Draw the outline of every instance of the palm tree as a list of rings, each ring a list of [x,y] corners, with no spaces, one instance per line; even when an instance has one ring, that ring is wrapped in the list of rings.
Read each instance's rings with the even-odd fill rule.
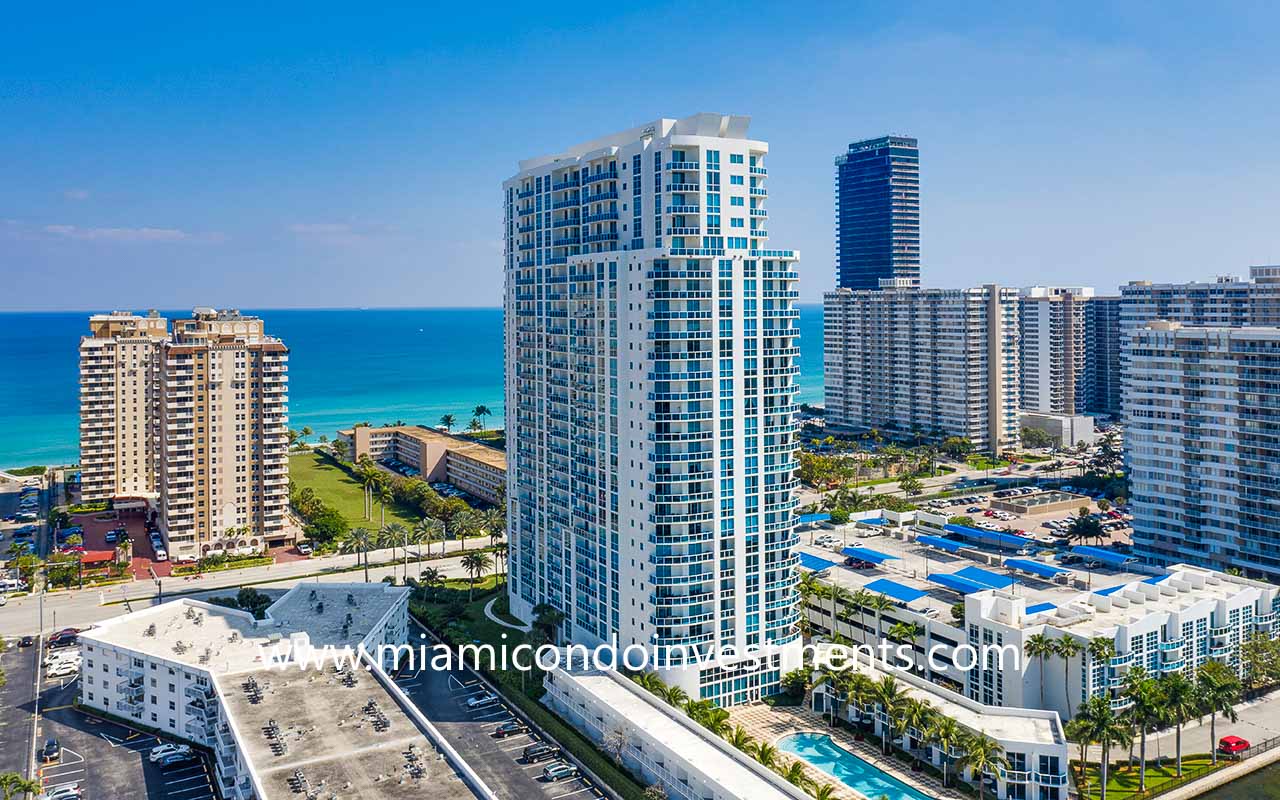
[[[429,517],[423,517],[415,527],[415,532],[421,534],[422,538],[427,544],[428,555],[431,551],[431,542],[436,539],[444,540],[445,534],[445,525],[441,520]]]
[[[890,627],[888,634],[890,639],[900,643],[906,643],[910,645],[914,663],[916,650],[916,641],[926,630],[922,625],[912,622],[897,622]],[[927,666],[927,649],[922,655],[921,661]]]
[[[42,784],[38,781],[26,779],[16,772],[0,773],[0,796],[5,800],[16,800],[20,797],[29,794],[35,795],[43,790]]]
[[[365,527],[358,527],[350,530],[339,546],[339,551],[343,553],[356,553],[358,557],[358,563],[363,560],[365,583],[369,582],[368,552],[375,544],[375,535]]]
[[[474,584],[478,577],[492,567],[492,559],[486,554],[482,552],[475,552],[465,555],[461,560],[461,566],[470,574],[469,601],[473,598]]]
[[[500,565],[499,575],[504,582],[506,574],[506,567],[508,559],[509,549],[508,543],[504,542],[499,542],[494,548],[494,555],[497,559]]]
[[[785,769],[777,770],[783,779],[792,784],[803,789],[807,788],[811,782],[805,772],[803,764],[797,760],[790,761]]]
[[[483,420],[484,418],[492,415],[492,412],[486,405],[480,404],[475,406],[472,412],[474,419]]]
[[[1081,714],[1089,720],[1089,738],[1100,745],[1102,752],[1100,783],[1102,794],[1100,800],[1104,800],[1108,776],[1111,747],[1115,745],[1126,747],[1132,743],[1133,731],[1128,722],[1112,710],[1110,701],[1106,696],[1092,698],[1083,705],[1092,707],[1086,711],[1082,706]]]
[[[873,699],[875,691],[875,683],[867,674],[860,672],[853,672],[844,685],[846,703],[853,706],[857,709],[859,718],[865,710],[865,706]]]
[[[1084,716],[1083,706],[1081,713],[1064,725],[1064,734],[1068,740],[1077,743],[1079,751],[1080,778],[1084,796],[1088,797],[1090,793],[1087,781],[1086,762],[1087,749],[1093,742],[1091,738],[1092,732],[1092,727],[1090,719]]]
[[[1083,651],[1084,647],[1079,641],[1070,636],[1064,636],[1055,640],[1054,649],[1057,656],[1063,660],[1064,680],[1064,692],[1066,696],[1068,708],[1068,717],[1073,716],[1069,676],[1070,678],[1070,661]]]
[[[970,770],[971,777],[977,777],[979,800],[983,800],[985,793],[985,782],[984,777],[986,773],[996,774],[1001,769],[1007,769],[1009,765],[1001,746],[984,732],[979,732],[965,737],[961,745],[962,753],[957,762],[958,768]]]
[[[475,530],[477,522],[475,512],[469,511],[462,511],[454,514],[447,522],[447,528],[454,538],[460,541],[462,551],[466,552],[466,538]]]
[[[1185,722],[1196,716],[1199,709],[1196,686],[1181,673],[1168,673],[1161,678],[1163,704],[1167,719],[1175,725],[1175,744],[1177,776],[1182,778],[1182,729]]]
[[[937,745],[942,754],[943,780],[944,787],[949,786],[949,774],[952,757],[951,753],[960,743],[965,735],[963,730],[953,718],[935,714],[926,734],[927,740]]]
[[[889,598],[882,594],[872,594],[866,602],[865,607],[876,612],[876,636],[877,640],[883,640],[884,636],[881,628],[882,616],[883,612],[893,608],[894,604]]]
[[[747,732],[743,726],[737,725],[724,737],[730,745],[741,751],[749,751],[755,740]]]
[[[1146,760],[1146,742],[1148,729],[1162,717],[1162,700],[1155,680],[1149,677],[1144,667],[1134,666],[1126,676],[1124,694],[1132,703],[1128,713],[1129,719],[1137,726],[1139,742],[1139,792],[1145,792]]]
[[[405,575],[407,579],[407,561],[409,529],[399,522],[394,522],[381,528],[377,535],[376,545],[380,548],[390,547],[392,551],[393,579],[394,577],[394,566],[397,559],[397,550],[400,545],[404,544],[406,562],[405,563]]]
[[[850,603],[853,597],[849,590],[839,585],[833,584],[827,588],[827,593],[831,601],[831,634],[834,636],[837,632],[837,609],[838,605],[846,605]]]
[[[480,532],[488,534],[491,547],[495,544],[497,540],[504,537],[506,532],[506,517],[498,508],[491,508],[476,514],[477,527]]]
[[[834,800],[836,791],[836,787],[831,784],[824,784],[814,787],[812,794],[814,800]]]
[[[897,721],[896,732],[902,735],[904,742],[905,749],[914,756],[918,764],[918,758],[912,745],[911,730],[915,731],[922,737],[929,728],[935,713],[930,703],[921,699],[909,697],[904,700],[901,713]]]
[[[386,528],[385,517],[386,506],[394,499],[393,493],[384,481],[380,481],[375,489],[380,506],[380,527]]]
[[[1201,709],[1201,713],[1209,713],[1211,722],[1210,742],[1215,744],[1218,740],[1216,733],[1216,720],[1219,713],[1234,723],[1239,719],[1233,705],[1239,700],[1241,685],[1234,671],[1220,662],[1209,661],[1200,665],[1197,672],[1197,685]],[[1218,759],[1217,750],[1214,746],[1213,762],[1216,766]]]
[[[771,769],[776,769],[778,761],[778,752],[774,746],[767,743],[760,742],[754,745],[751,753],[760,764],[765,767]]]
[[[653,672],[646,672],[632,676],[632,680],[647,691],[656,694],[660,692],[666,685],[657,674]]]
[[[689,699],[687,694],[681,687],[672,685],[673,686],[666,686],[662,691],[662,695],[668,704],[677,707],[681,707]]]
[[[429,567],[424,570],[421,570],[419,580],[422,585],[426,586],[433,596],[436,588],[444,585],[443,575],[439,569],[433,567]]]
[[[456,417],[452,414],[445,414],[441,416],[439,421],[441,426],[445,428],[446,432],[449,432],[456,423]]]
[[[874,684],[872,699],[879,705],[884,718],[881,722],[881,732],[882,753],[887,755],[889,751],[889,733],[891,729],[896,728],[896,718],[901,711],[905,700],[905,694],[895,679],[890,675],[884,675]]]
[[[1043,633],[1035,633],[1024,642],[1024,657],[1038,659],[1040,668],[1040,708],[1045,708],[1044,694],[1045,678],[1045,658],[1057,655],[1057,648],[1054,640]]]

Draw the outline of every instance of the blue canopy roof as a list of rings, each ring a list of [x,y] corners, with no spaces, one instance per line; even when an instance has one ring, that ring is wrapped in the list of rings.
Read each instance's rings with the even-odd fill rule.
[[[1033,614],[1056,609],[1056,604],[1045,602],[1026,607],[1026,614]]]
[[[916,538],[917,543],[940,549],[952,553],[956,552],[963,546],[960,542],[936,536],[926,535],[921,535]]]
[[[927,577],[929,581],[957,592],[961,594],[965,594],[988,590],[990,587],[956,575],[943,573],[939,574],[931,574]]]
[[[835,565],[835,562],[824,559],[805,552],[798,552],[799,565],[804,568],[817,572],[823,571]]]
[[[891,559],[897,559],[897,556],[881,553],[871,549],[858,546],[848,546],[841,551],[843,555],[869,562],[874,564],[878,564]]]
[[[882,594],[892,599],[905,603],[909,603],[926,596],[927,592],[920,590],[886,579],[879,579],[866,585],[865,590]]]
[[[1109,566],[1118,567],[1137,562],[1134,557],[1102,548],[1090,546],[1074,546],[1071,553],[1097,561]]]
[[[1170,576],[1166,574],[1167,575],[1162,575],[1150,577],[1143,580],[1143,583],[1150,584],[1159,584]]]
[[[1094,594],[1105,596],[1110,595],[1124,588],[1125,584],[1118,585],[1095,591]]]
[[[1061,574],[1070,573],[1067,569],[1028,559],[1006,559],[1004,563],[1006,567],[1046,578],[1053,578]]]
[[[817,522],[825,521],[830,519],[830,513],[815,513],[813,514],[800,514],[798,520],[800,524],[807,524]]]
[[[998,547],[1019,550],[1029,549],[1033,546],[1033,542],[1026,538],[1001,532],[984,530],[961,525],[947,524],[943,529],[953,534],[975,542]]]
[[[1003,589],[1018,582],[1014,579],[1005,575],[980,568],[975,566],[968,566],[953,574],[990,588]]]

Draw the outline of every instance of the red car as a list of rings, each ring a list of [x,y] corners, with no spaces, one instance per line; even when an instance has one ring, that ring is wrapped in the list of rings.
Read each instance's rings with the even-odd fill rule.
[[[1220,739],[1218,746],[1218,752],[1229,755],[1237,754],[1246,750],[1251,746],[1249,741],[1236,736],[1225,736]]]

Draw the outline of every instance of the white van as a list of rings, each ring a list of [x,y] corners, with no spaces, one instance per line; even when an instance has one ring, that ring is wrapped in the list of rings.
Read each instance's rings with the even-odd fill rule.
[[[163,562],[168,560],[168,556],[167,553],[163,547],[156,547],[154,553],[154,560],[157,561]]]

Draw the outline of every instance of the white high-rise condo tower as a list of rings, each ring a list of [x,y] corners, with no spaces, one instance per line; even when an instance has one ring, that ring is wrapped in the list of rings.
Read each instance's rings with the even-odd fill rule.
[[[705,113],[678,120],[664,119],[520,163],[520,171],[504,183],[506,379],[509,438],[510,595],[512,612],[528,620],[551,607],[564,616],[560,641],[642,647],[661,676],[694,696],[729,706],[775,692],[783,665],[799,651],[794,573],[794,418],[798,367],[795,252],[766,249],[766,143],[746,138],[749,118]],[[742,654],[756,647],[771,650],[757,663]]]

